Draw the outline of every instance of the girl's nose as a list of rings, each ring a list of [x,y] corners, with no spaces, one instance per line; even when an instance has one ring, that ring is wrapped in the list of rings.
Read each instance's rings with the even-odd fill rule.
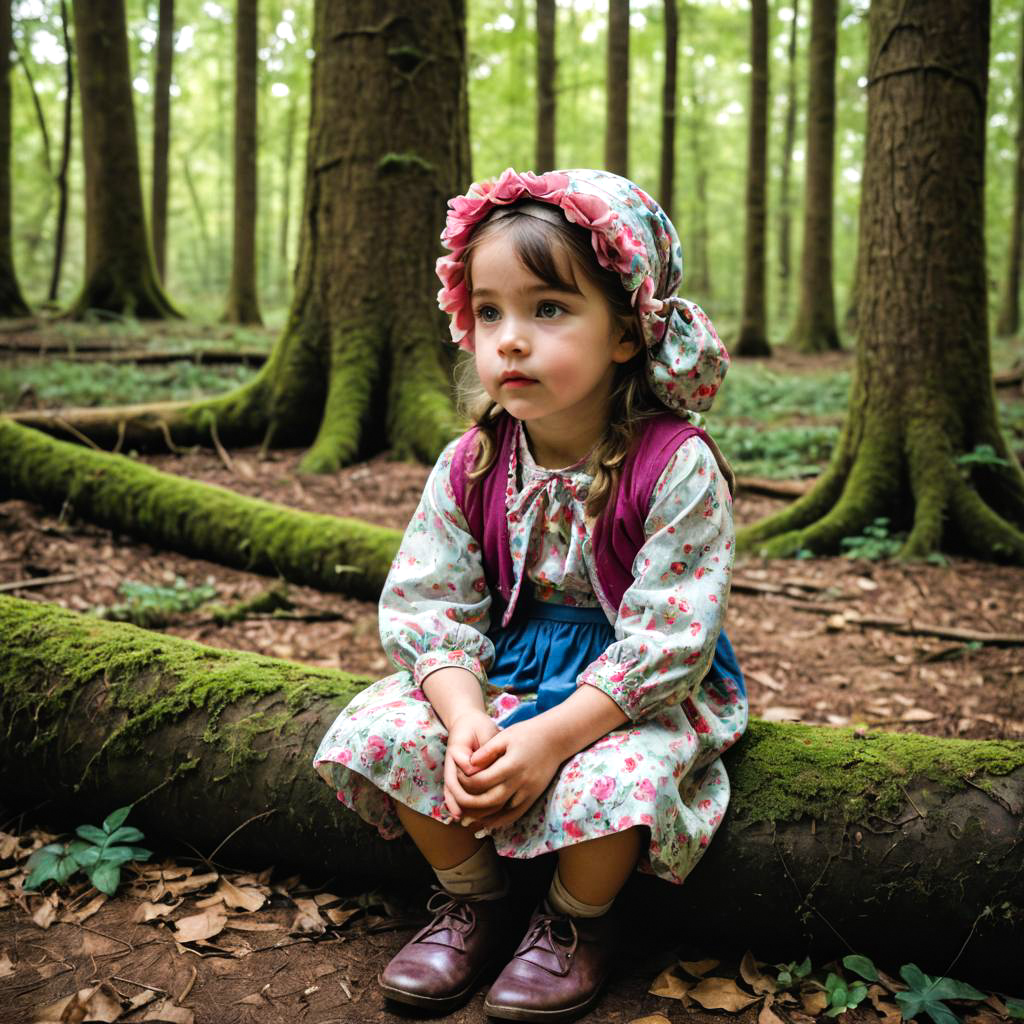
[[[529,349],[528,334],[520,318],[513,316],[506,316],[503,321],[498,340],[498,348],[499,354],[522,353]]]

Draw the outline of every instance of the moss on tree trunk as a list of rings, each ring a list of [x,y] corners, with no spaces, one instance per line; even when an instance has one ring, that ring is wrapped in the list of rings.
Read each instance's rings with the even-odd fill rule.
[[[327,590],[372,600],[378,597],[400,540],[400,532],[350,519],[311,514],[240,495],[228,490],[163,473],[125,457],[96,452],[52,439],[32,430],[0,419],[0,500],[17,497],[54,509],[64,509],[91,522],[168,549]]]
[[[28,601],[0,596],[0,626],[6,645],[0,665],[0,799],[20,807],[50,799],[49,811],[65,829],[129,802],[139,803],[132,819],[152,838],[186,841],[206,853],[248,821],[218,856],[230,863],[290,865],[320,875],[395,881],[428,876],[408,842],[384,842],[338,803],[312,770],[311,757],[324,731],[362,683],[349,675],[196,644]],[[821,923],[821,914],[856,948],[881,956],[914,956],[922,966],[944,970],[977,922],[959,966],[1008,984],[1017,977],[1024,849],[1019,842],[1024,810],[1024,745],[1007,742],[976,742],[881,734],[858,738],[852,731],[756,723],[728,760],[733,792],[731,812],[693,877],[682,887],[638,880],[635,895],[661,922],[701,920],[702,935],[780,955],[827,955],[837,950],[834,934]],[[678,941],[689,927],[675,924],[672,937]]]
[[[829,470],[805,497],[786,510],[739,533],[740,545],[771,555],[790,555],[804,548],[819,554],[837,551],[843,538],[857,535],[877,517],[889,517],[892,529],[909,531],[902,555],[919,558],[939,549],[1024,564],[1024,474],[1000,432],[993,393],[987,327],[982,198],[989,5],[963,0],[940,5],[879,0],[872,4],[867,144],[860,220],[857,359],[847,418]]]

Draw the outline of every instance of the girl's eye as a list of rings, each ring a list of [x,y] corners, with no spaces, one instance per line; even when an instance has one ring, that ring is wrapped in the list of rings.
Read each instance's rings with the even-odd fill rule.
[[[496,308],[488,305],[484,305],[477,308],[475,312],[475,317],[485,323],[492,323],[497,321],[499,314]]]
[[[562,307],[555,303],[550,301],[544,301],[539,304],[537,311],[539,317],[548,319],[557,317],[563,312]]]

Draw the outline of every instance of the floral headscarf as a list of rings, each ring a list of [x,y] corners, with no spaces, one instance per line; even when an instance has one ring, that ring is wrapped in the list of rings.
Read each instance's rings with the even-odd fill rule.
[[[451,340],[472,352],[474,345],[474,325],[462,256],[474,230],[495,207],[530,199],[557,206],[569,222],[589,228],[597,260],[603,267],[618,272],[624,288],[630,293],[649,351],[649,378],[656,394],[673,411],[708,409],[729,365],[729,356],[706,313],[697,305],[675,295],[682,278],[682,250],[673,224],[654,200],[630,180],[605,171],[581,169],[549,172],[541,175],[508,169],[499,178],[472,184],[467,194],[450,199],[446,226],[440,238],[452,255],[438,258],[436,269],[443,286],[438,295],[440,308],[451,315]]]

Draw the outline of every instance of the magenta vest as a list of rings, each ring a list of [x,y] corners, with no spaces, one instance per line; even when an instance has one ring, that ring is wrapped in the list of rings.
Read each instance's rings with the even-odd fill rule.
[[[591,539],[599,586],[616,610],[633,579],[632,566],[636,555],[646,540],[644,525],[656,483],[679,445],[694,434],[708,442],[706,433],[668,411],[646,422],[624,462],[617,492],[596,520]],[[468,473],[474,457],[476,426],[462,436],[456,448],[450,475],[455,501],[465,517],[472,535],[480,542],[485,577],[491,592],[504,602],[503,626],[508,624],[514,611],[512,596],[514,579],[506,510],[506,492],[516,421],[507,414],[500,416],[497,429],[498,454],[489,471],[468,488]]]

